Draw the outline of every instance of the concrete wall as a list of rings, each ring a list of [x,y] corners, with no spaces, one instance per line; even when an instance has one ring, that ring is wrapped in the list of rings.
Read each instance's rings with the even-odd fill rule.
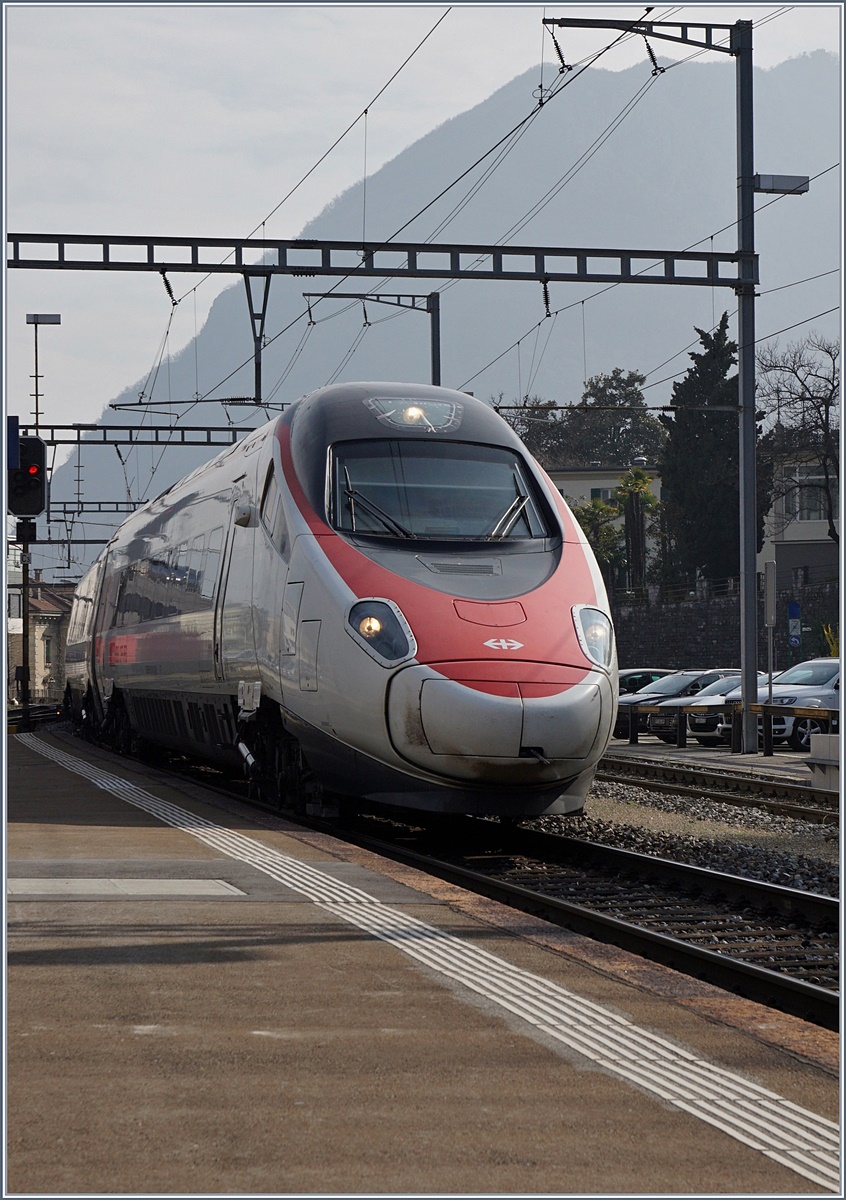
[[[650,666],[673,669],[740,666],[740,608],[739,595],[711,599],[693,598],[677,603],[616,604],[613,609],[620,668]],[[829,624],[836,629],[839,621],[839,587],[836,582],[783,590],[777,593],[777,622],[774,632],[774,667],[779,670],[806,659],[828,655],[829,651],[821,632],[821,624]],[[788,647],[787,605],[795,600],[800,604],[802,625],[811,629],[802,633],[802,645],[798,648]],[[767,632],[764,626],[763,599],[760,595],[758,617],[759,669],[767,670]]]

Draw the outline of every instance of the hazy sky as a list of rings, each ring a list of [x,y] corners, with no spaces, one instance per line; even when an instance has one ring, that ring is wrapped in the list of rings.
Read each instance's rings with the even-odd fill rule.
[[[4,3],[5,223],[7,233],[85,233],[231,237],[248,235],[267,218],[266,237],[291,238],[343,189],[372,172],[432,128],[481,101],[510,79],[534,67],[545,87],[555,80],[555,50],[541,23],[543,16],[642,18],[644,7],[511,4],[341,4],[63,4]],[[6,411],[32,419],[33,332],[26,313],[61,313],[62,325],[40,330],[41,421],[91,422],[122,389],[145,377],[155,360],[171,309],[158,274],[11,270],[5,273]],[[843,4],[655,6],[649,18],[728,23],[755,20],[755,66],[767,67],[816,48],[840,52]],[[212,277],[179,309],[171,333],[171,353],[185,345],[202,324],[213,299],[233,278]],[[558,31],[567,61],[577,62],[616,36],[594,31]],[[647,57],[642,38],[621,45],[600,60],[604,69],[623,69]],[[275,207],[367,106],[368,114],[281,208]],[[654,47],[662,57],[687,57],[691,50],[664,42]],[[436,25],[430,37],[377,100],[373,99]],[[171,280],[180,295],[199,280],[185,274]]]

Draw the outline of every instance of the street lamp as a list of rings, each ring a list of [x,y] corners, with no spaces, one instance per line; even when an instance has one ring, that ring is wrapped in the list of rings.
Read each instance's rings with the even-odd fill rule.
[[[34,416],[36,436],[38,434],[40,417],[39,404],[39,382],[40,376],[38,370],[38,325],[61,325],[61,314],[27,314],[26,323],[34,326],[34,338],[35,372],[33,377],[35,381],[35,390],[33,394],[35,401]]]

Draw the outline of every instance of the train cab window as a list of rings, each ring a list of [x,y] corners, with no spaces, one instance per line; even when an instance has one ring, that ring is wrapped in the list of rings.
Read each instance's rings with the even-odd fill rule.
[[[271,464],[266,482],[260,510],[261,522],[276,549],[284,555],[288,545],[287,525],[280,490],[277,482],[273,465]]]
[[[543,538],[550,535],[549,525],[538,499],[536,487],[521,459],[509,449],[460,443],[403,440],[340,444],[333,448],[331,521],[336,528],[349,532],[400,538],[493,540]]]

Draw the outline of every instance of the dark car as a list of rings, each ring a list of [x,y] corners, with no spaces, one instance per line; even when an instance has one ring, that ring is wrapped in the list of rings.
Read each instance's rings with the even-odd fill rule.
[[[658,704],[676,697],[695,695],[703,688],[723,677],[737,674],[737,668],[710,668],[678,671],[662,677],[646,685],[637,692],[619,696],[618,711],[613,734],[617,738],[628,738],[630,734],[630,707],[637,704]],[[638,714],[638,731],[645,731],[647,727],[647,714]]]
[[[632,668],[619,671],[619,695],[629,694],[638,691],[648,684],[667,675],[675,673],[673,669]]]

